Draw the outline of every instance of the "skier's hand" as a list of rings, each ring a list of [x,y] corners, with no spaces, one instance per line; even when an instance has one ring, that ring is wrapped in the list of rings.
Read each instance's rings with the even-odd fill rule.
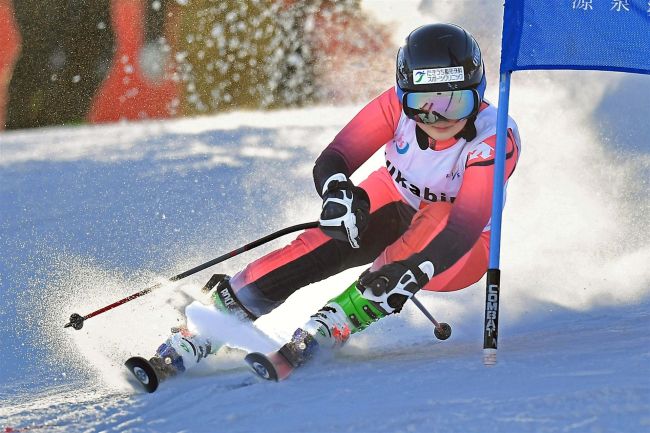
[[[321,230],[332,238],[349,242],[353,248],[358,248],[361,236],[367,227],[370,209],[369,197],[363,189],[353,185],[344,174],[338,173],[328,178],[323,187],[322,195],[323,205],[319,221]]]
[[[434,273],[434,265],[420,254],[415,254],[408,259],[384,265],[379,270],[372,272],[366,271],[360,276],[358,287],[364,297],[372,302],[387,314],[400,311],[407,300],[428,283]]]

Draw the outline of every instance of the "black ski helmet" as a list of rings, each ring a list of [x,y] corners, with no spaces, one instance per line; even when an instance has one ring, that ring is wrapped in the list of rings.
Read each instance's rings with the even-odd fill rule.
[[[400,102],[404,92],[438,92],[465,89],[476,89],[482,102],[486,85],[483,63],[479,46],[473,36],[462,28],[453,24],[428,24],[420,27],[412,31],[405,40],[405,44],[398,50],[396,66],[397,92]],[[414,83],[414,71],[458,67],[463,66],[464,78],[460,81],[420,84]]]

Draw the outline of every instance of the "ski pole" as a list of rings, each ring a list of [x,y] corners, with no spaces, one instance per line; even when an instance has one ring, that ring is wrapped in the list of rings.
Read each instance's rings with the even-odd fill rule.
[[[451,334],[451,328],[449,324],[442,322],[438,322],[431,314],[421,302],[414,295],[410,298],[418,308],[433,324],[435,328],[434,330],[434,334],[437,338],[441,340],[445,340],[449,338]]]
[[[211,260],[186,271],[171,277],[166,281],[171,282],[178,281],[214,265],[276,239],[284,235],[294,232],[319,227],[319,222],[309,222],[288,227],[263,237],[228,253]],[[83,326],[84,321],[88,319],[103,313],[130,301],[145,295],[161,287],[163,283],[158,283],[151,286],[84,316],[74,313],[70,317],[69,322],[64,327],[71,327],[79,331]]]

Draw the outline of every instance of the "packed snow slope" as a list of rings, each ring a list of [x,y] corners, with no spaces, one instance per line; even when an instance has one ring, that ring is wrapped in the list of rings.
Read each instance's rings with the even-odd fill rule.
[[[247,262],[289,241],[286,237],[88,320],[81,331],[63,328],[71,313],[85,314],[278,229],[317,219],[320,203],[310,179],[313,160],[360,107],[318,107],[269,113],[243,112],[175,121],[54,128],[0,134],[0,427],[39,431],[192,432],[646,432],[650,427],[650,193],[650,127],[647,121],[650,77],[580,72],[521,72],[513,80],[511,114],[519,123],[524,146],[520,163],[509,186],[503,233],[499,363],[491,369],[481,364],[484,281],[456,293],[422,293],[419,297],[437,319],[452,324],[453,336],[443,343],[433,339],[431,325],[412,304],[354,337],[340,352],[318,358],[283,383],[258,382],[242,364],[242,350],[225,350],[187,376],[164,383],[155,394],[144,394],[130,383],[122,365],[129,355],[150,356],[193,300],[206,302],[199,290],[213,272],[235,273]],[[353,281],[364,268],[357,268],[300,290],[276,311],[255,323],[270,338],[227,324],[214,331],[242,349],[265,350],[278,345],[312,313]],[[357,181],[383,163],[379,153],[352,178]],[[494,79],[487,97],[496,101]]]
[[[522,161],[510,184],[504,236],[500,363],[490,370],[481,365],[484,286],[480,283],[458,293],[424,293],[419,296],[437,318],[453,325],[453,337],[444,343],[433,340],[430,325],[412,305],[356,336],[340,353],[317,360],[283,383],[258,383],[242,365],[240,351],[226,351],[190,376],[163,384],[155,395],[145,395],[128,383],[122,363],[129,355],[150,355],[180,318],[183,307],[201,296],[199,289],[212,273],[203,272],[87,321],[82,330],[62,329],[71,313],[85,314],[282,227],[316,219],[320,203],[309,178],[314,158],[356,109],[315,108],[275,113],[241,113],[179,121],[52,129],[7,133],[2,136],[1,232],[2,248],[0,418],[2,427],[46,426],[49,431],[190,431],[268,432],[409,431],[611,431],[642,432],[650,426],[650,325],[647,170],[647,150],[628,147],[625,154],[609,148],[588,113],[565,111],[562,116],[542,108],[554,101],[540,90],[535,105],[513,100],[525,140]],[[359,268],[301,290],[276,312],[258,321],[258,326],[278,343],[328,299],[342,290],[363,270]],[[214,272],[235,273],[247,261],[288,241],[284,239],[215,267]],[[265,350],[273,346],[244,334],[243,348]],[[382,163],[378,154],[362,172]],[[231,339],[238,329],[216,330]]]

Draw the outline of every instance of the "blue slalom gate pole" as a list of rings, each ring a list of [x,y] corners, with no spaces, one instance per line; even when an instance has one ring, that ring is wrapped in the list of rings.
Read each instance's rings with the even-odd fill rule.
[[[563,2],[543,0],[505,0],[504,7],[501,53],[495,172],[493,191],[492,224],[489,263],[487,277],[484,344],[484,364],[491,365],[496,364],[500,283],[499,267],[505,162],[510,76],[513,71],[524,70],[595,70],[650,74],[650,12],[648,0],[635,0],[592,3],[611,3],[612,5],[591,5],[592,1]],[[589,41],[576,50],[576,42],[584,39],[585,35],[589,35]],[[563,23],[563,31],[558,31],[557,23]]]
[[[498,325],[500,282],[500,272],[499,267],[504,188],[506,145],[511,71],[506,71],[500,73],[498,110],[497,117],[497,134],[493,188],[491,228],[489,264],[487,274],[484,331],[483,363],[488,366],[496,364],[497,358]]]

